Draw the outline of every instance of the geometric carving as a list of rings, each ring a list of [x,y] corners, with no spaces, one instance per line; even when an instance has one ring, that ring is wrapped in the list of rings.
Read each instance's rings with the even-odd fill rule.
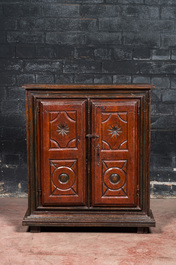
[[[113,184],[115,184],[119,182],[120,180],[120,176],[116,173],[114,173],[109,176],[109,181]]]
[[[58,177],[59,181],[62,183],[67,183],[69,180],[69,175],[65,173],[61,173]]]
[[[110,161],[104,160],[102,166],[103,164],[103,186],[102,197],[117,196],[115,197],[122,196],[128,196],[127,193],[127,160],[118,160]]]
[[[37,127],[38,134],[41,140],[41,147],[40,151],[41,155],[41,189],[43,190],[41,198],[41,205],[49,205],[53,207],[58,205],[60,206],[65,205],[69,206],[80,205],[85,205],[86,201],[86,164],[85,160],[86,156],[86,140],[85,136],[86,118],[85,112],[86,108],[86,99],[52,98],[53,99],[48,98],[46,99],[42,99],[39,104],[40,108],[40,113],[38,117],[39,127]]]
[[[55,112],[50,110],[49,115],[49,123],[50,127],[49,130],[50,144],[50,148],[76,148],[77,146],[77,131],[76,127],[77,123],[77,112],[75,111],[59,111]]]
[[[76,195],[77,197],[77,160],[50,160],[50,169],[51,189],[51,194],[59,196],[60,195]]]
[[[68,124],[64,123],[59,123],[57,126],[58,129],[57,130],[58,134],[61,134],[63,136],[67,135],[69,133],[69,129]]]
[[[101,120],[102,140],[102,150],[128,150],[128,113],[126,112],[102,112],[101,115]],[[123,130],[123,135],[122,133]]]
[[[117,125],[119,124],[113,124],[112,126],[111,124],[109,131],[108,129],[110,136],[111,134],[111,137],[115,136],[117,139],[117,135],[118,136],[122,133],[121,129],[122,128]]]

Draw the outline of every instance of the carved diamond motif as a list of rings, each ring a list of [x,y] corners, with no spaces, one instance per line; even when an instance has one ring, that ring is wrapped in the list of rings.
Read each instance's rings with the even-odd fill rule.
[[[69,128],[68,124],[67,124],[63,122],[64,123],[60,123],[57,127],[58,129],[57,130],[58,134],[61,134],[63,136],[67,135],[69,132]]]
[[[120,126],[119,127],[117,123],[116,125],[110,125],[110,129],[108,130],[110,135],[111,135],[111,139],[114,135],[117,139],[118,135],[119,137],[122,132],[122,130]]]

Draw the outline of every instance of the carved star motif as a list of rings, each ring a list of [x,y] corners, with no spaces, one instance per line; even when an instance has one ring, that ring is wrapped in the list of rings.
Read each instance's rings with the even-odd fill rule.
[[[68,124],[67,124],[63,122],[64,123],[60,123],[57,127],[58,128],[57,131],[59,135],[61,134],[63,136],[67,135],[69,132],[69,128]]]
[[[120,125],[119,127],[118,124],[115,125],[111,125],[109,131],[108,129],[110,136],[111,134],[111,139],[114,135],[117,139],[118,135],[119,137],[122,132]]]

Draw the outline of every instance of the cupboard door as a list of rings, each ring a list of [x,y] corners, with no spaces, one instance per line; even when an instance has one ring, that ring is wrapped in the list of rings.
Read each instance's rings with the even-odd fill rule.
[[[86,205],[86,145],[85,140],[86,118],[86,100],[80,99],[44,99],[39,102],[40,112],[40,118],[41,154],[41,179],[42,201],[42,205],[64,206],[65,205]]]
[[[105,206],[109,205],[116,206],[137,206],[138,200],[137,196],[138,174],[138,130],[137,121],[138,99],[112,99],[96,100],[92,100],[92,134],[98,136],[98,138],[93,138],[92,141],[92,203],[95,206]]]

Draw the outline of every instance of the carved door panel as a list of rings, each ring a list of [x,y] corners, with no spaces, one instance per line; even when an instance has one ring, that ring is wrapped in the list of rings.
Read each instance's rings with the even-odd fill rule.
[[[54,205],[58,206],[69,205],[86,205],[86,148],[85,143],[86,115],[85,109],[86,105],[86,100],[80,99],[73,100],[71,99],[42,99],[39,104],[40,110],[40,121],[41,143],[41,178],[42,200],[43,205]]]
[[[92,139],[92,177],[93,175],[92,184],[92,204],[95,206],[104,206],[108,205],[117,206],[137,206],[138,201],[137,196],[137,187],[138,181],[137,177],[138,173],[138,150],[137,119],[138,99],[113,99],[108,100],[92,100],[92,133],[100,137]]]

